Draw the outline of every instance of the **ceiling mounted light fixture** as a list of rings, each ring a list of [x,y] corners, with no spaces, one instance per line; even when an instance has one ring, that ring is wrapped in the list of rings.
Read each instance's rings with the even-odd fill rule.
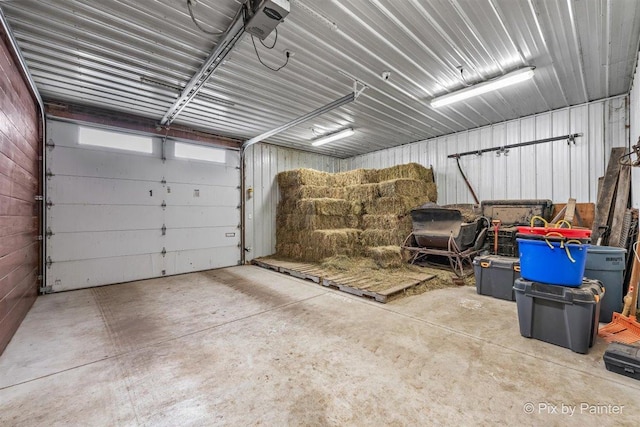
[[[344,138],[348,137],[354,134],[353,128],[347,128],[337,132],[327,135],[313,141],[312,142],[312,146],[319,146],[331,142]]]
[[[534,75],[534,71],[535,67],[526,67],[506,74],[498,78],[488,81],[476,84],[448,94],[434,98],[430,103],[431,107],[435,108],[443,106],[466,99],[483,94],[531,79]]]

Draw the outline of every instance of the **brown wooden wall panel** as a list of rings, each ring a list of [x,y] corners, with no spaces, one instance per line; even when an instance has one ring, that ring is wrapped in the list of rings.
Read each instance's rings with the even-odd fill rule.
[[[0,280],[0,294],[7,295],[16,285],[18,283],[32,271],[37,269],[37,259],[34,259],[31,264],[27,263],[23,263]]]
[[[36,298],[38,290],[37,276],[40,257],[40,243],[37,239],[39,225],[37,196],[39,192],[40,161],[39,156],[41,149],[39,114],[38,107],[21,72],[15,55],[10,50],[6,35],[0,27],[0,354],[3,351]]]

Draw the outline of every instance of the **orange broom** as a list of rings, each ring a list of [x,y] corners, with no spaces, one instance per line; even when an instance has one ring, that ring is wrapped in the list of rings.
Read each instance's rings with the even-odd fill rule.
[[[629,344],[640,341],[640,324],[636,318],[638,295],[638,290],[640,283],[640,257],[638,254],[638,246],[640,242],[640,233],[637,242],[633,245],[631,254],[634,258],[631,277],[627,294],[624,298],[624,307],[622,313],[614,312],[610,323],[600,328],[597,334],[609,343],[614,342]]]

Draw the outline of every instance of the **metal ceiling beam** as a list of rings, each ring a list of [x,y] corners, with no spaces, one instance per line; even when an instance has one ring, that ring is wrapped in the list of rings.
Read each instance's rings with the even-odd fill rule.
[[[197,72],[191,78],[182,91],[180,95],[164,115],[159,123],[162,125],[170,125],[182,111],[193,99],[203,87],[205,83],[232,50],[245,33],[243,15],[244,3],[243,3],[221,40],[217,43],[215,48],[208,57]]]
[[[355,100],[360,93],[355,91],[326,105],[293,120],[278,127],[263,133],[250,139],[245,141],[242,146],[242,151],[248,147],[265,139],[280,133],[288,129],[311,119],[319,116]]]

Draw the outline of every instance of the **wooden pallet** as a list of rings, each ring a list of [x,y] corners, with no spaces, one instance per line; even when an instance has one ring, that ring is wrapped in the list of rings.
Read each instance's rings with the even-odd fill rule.
[[[382,303],[386,303],[394,297],[413,287],[417,286],[435,277],[431,274],[413,273],[408,280],[406,275],[400,279],[391,272],[383,284],[379,279],[363,275],[338,274],[327,271],[317,264],[295,262],[272,259],[259,258],[252,261],[254,265],[306,280],[358,296],[369,298]],[[373,286],[377,290],[370,290]]]

